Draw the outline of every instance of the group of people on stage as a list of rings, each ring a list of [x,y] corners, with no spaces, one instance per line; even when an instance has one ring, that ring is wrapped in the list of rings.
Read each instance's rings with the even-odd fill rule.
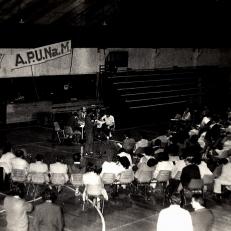
[[[111,139],[115,126],[115,120],[113,114],[112,116],[108,110],[106,110],[103,114],[102,111],[98,108],[93,108],[95,109],[90,108],[82,107],[82,109],[77,112],[74,112],[68,120],[66,125],[64,128],[65,133],[69,136],[73,144],[79,143],[85,141],[85,146],[86,152],[92,152],[92,147],[94,139],[100,140],[105,138],[107,139]]]

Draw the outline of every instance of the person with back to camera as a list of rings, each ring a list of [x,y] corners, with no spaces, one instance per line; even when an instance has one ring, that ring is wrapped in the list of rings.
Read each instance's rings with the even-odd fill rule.
[[[56,196],[54,192],[48,188],[43,192],[42,198],[43,197],[44,202],[43,203],[36,206],[35,209],[33,222],[33,226],[35,231],[59,231],[63,230],[63,217],[61,209],[58,205],[54,204],[55,200],[56,200]]]
[[[170,201],[170,206],[167,208],[161,210],[157,221],[157,231],[171,231],[175,230],[180,231],[193,231],[192,220],[189,212],[186,210],[180,207],[181,202],[180,195],[176,193],[175,193],[171,196]]]
[[[204,201],[201,195],[202,194],[193,194],[192,197],[192,201],[191,203],[194,210],[191,214],[192,219],[193,229],[195,231],[210,231],[214,222],[214,216],[211,210],[204,207]]]
[[[25,201],[24,198],[26,190],[24,185],[19,183],[15,184],[14,184],[11,190],[10,195],[12,196],[6,196],[4,200],[3,206],[6,211],[6,215],[7,227],[6,226],[7,231],[27,231],[28,229],[28,219],[27,212],[31,211],[33,207],[32,204]]]

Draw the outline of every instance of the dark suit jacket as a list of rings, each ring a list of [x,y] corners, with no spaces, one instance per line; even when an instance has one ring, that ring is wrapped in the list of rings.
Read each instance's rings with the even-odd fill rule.
[[[191,179],[201,179],[199,168],[198,166],[194,164],[191,164],[183,168],[181,176],[181,182],[183,187],[187,187]]]
[[[62,214],[61,209],[59,206],[52,203],[46,202],[43,203],[35,207],[34,218],[33,222],[34,230],[37,231],[61,231],[63,228],[63,218]]]

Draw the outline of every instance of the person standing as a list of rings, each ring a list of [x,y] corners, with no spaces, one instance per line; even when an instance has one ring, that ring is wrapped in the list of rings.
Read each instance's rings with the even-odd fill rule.
[[[175,193],[171,196],[170,200],[170,204],[171,203],[169,207],[161,210],[157,221],[157,231],[171,231],[175,230],[180,231],[193,231],[192,221],[190,213],[186,210],[180,207],[181,202],[180,195],[176,193]]]
[[[94,123],[93,114],[92,110],[88,109],[87,114],[85,118],[85,134],[86,138],[85,149],[85,153],[90,154],[88,153],[93,153],[94,134]]]
[[[56,197],[54,192],[48,188],[44,191],[43,196],[44,203],[43,201],[43,203],[36,206],[35,209],[33,222],[33,226],[35,231],[59,231],[63,230],[63,217],[61,209],[58,205],[54,204]]]
[[[6,211],[7,229],[7,231],[27,231],[28,229],[28,219],[27,212],[31,211],[33,207],[32,204],[31,204],[27,202],[23,199],[25,194],[25,186],[22,184],[14,184],[11,192],[11,196],[6,196],[4,200],[3,206]]]

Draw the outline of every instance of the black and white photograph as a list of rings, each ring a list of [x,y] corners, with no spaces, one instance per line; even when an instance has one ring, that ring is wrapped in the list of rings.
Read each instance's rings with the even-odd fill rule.
[[[231,227],[231,15],[231,8],[228,0],[142,0],[0,0],[0,231],[191,231],[229,231]]]

